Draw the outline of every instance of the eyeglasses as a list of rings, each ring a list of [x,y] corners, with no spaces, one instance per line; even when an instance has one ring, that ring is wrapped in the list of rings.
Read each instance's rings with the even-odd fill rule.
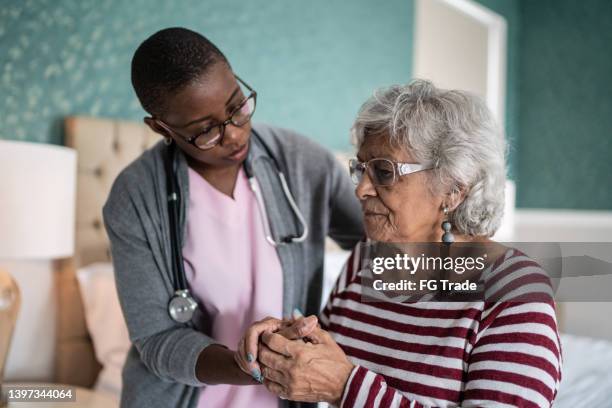
[[[231,124],[237,127],[241,127],[248,123],[255,111],[257,93],[247,84],[235,75],[235,77],[241,84],[245,86],[250,93],[230,114],[228,118],[222,123],[208,127],[199,133],[195,135],[188,137],[182,135],[176,131],[159,119],[155,119],[158,124],[167,131],[180,137],[188,143],[202,150],[207,150],[211,149],[217,145],[222,141],[225,131],[226,126]]]
[[[372,183],[377,186],[393,186],[399,179],[399,177],[420,171],[431,169],[431,167],[424,167],[423,165],[415,163],[402,163],[383,158],[375,158],[365,162],[361,162],[356,159],[349,160],[349,169],[352,181],[356,184],[360,183],[366,170]]]

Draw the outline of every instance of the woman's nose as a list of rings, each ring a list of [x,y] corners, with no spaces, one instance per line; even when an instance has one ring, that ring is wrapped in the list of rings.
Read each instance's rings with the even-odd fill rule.
[[[355,192],[356,195],[359,200],[364,200],[369,197],[376,196],[377,194],[376,190],[366,170],[364,173],[356,187]]]
[[[230,124],[226,125],[223,140],[223,144],[228,146],[235,145],[241,145],[244,141],[242,140],[244,137],[242,129],[230,123]]]

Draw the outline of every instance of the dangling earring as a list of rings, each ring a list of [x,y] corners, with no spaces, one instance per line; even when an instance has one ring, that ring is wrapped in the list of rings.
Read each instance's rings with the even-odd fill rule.
[[[444,243],[448,245],[452,244],[455,240],[455,238],[451,231],[452,227],[451,223],[448,219],[448,214],[449,212],[448,207],[445,206],[443,209],[444,214],[446,218],[442,223],[441,226],[444,232],[441,239],[443,243]]]
[[[164,141],[165,145],[169,146],[170,145],[172,144],[173,140],[171,137],[164,137]]]

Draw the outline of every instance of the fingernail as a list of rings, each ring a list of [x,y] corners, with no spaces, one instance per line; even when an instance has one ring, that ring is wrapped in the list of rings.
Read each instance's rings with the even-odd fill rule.
[[[257,381],[261,383],[263,380],[263,378],[259,369],[252,369],[251,372],[252,377]]]
[[[297,308],[296,307],[293,311],[293,318],[296,319],[302,317],[303,317],[303,313]]]
[[[254,355],[253,357],[252,353],[247,353],[247,360],[250,364],[251,363],[255,361]]]

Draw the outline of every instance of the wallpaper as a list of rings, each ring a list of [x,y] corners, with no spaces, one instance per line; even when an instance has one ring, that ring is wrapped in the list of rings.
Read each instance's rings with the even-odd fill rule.
[[[413,7],[411,1],[389,0],[383,3],[366,0],[336,1],[315,0],[307,2],[275,0],[238,1],[234,0],[182,1],[139,0],[127,1],[113,0],[3,0],[0,10],[0,138],[56,143],[62,143],[61,119],[66,115],[79,114],[141,120],[144,114],[133,93],[129,75],[131,57],[140,42],[159,29],[172,26],[184,26],[200,32],[208,37],[225,53],[236,72],[258,91],[258,108],[255,119],[295,129],[331,148],[349,150],[349,129],[360,105],[377,86],[409,81],[411,68]]]
[[[350,151],[349,130],[359,106],[377,87],[411,80],[414,1],[314,0],[308,2],[277,0],[213,0],[203,1],[118,0],[3,0],[0,10],[0,138],[63,144],[62,121],[66,115],[81,114],[141,121],[144,114],[132,90],[129,74],[131,56],[141,41],[161,28],[183,25],[207,35],[226,54],[236,72],[258,91],[258,105],[254,120],[292,128],[330,148]],[[601,0],[576,1],[570,0],[477,0],[508,19],[508,38],[506,120],[505,129],[510,145],[509,159],[510,175],[517,183],[518,207],[551,208],[612,209],[612,82],[609,77],[612,70],[612,2]]]

